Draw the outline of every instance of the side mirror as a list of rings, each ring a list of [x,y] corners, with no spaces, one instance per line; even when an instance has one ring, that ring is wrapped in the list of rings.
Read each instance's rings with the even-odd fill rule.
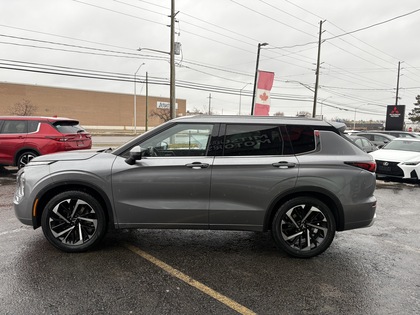
[[[129,156],[126,160],[125,158],[125,162],[130,165],[133,165],[137,162],[135,161],[141,160],[144,152],[148,150],[140,147],[140,150],[138,151],[130,151]]]
[[[126,163],[130,165],[134,165],[135,164],[137,160],[141,160],[142,154],[141,152],[130,152],[130,153],[129,157],[125,160]]]

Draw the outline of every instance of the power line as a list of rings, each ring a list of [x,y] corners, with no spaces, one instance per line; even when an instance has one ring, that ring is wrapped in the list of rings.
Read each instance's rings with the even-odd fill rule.
[[[380,22],[364,27],[348,32],[338,35],[325,39],[325,41],[331,40],[337,38],[365,30],[384,24],[403,17],[413,14],[419,11],[420,11],[420,9],[417,9],[404,14],[403,14],[387,20]]]

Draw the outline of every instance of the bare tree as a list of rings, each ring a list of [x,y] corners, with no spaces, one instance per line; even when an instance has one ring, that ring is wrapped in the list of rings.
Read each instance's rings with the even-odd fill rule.
[[[284,116],[284,112],[283,112],[277,111],[279,112],[274,113],[274,116],[282,116],[283,117]]]
[[[21,101],[16,103],[8,109],[11,115],[24,116],[30,116],[35,114],[37,110],[37,106],[33,104],[30,100],[24,99]]]
[[[310,112],[304,111],[300,111],[295,115],[298,117],[312,117],[312,114]]]
[[[171,118],[171,114],[169,109],[163,108],[158,108],[151,111],[150,112],[150,117],[157,117],[164,122],[166,122],[170,120]]]
[[[203,115],[204,113],[204,112],[200,110],[195,107],[191,110],[188,110],[187,113],[187,115]]]

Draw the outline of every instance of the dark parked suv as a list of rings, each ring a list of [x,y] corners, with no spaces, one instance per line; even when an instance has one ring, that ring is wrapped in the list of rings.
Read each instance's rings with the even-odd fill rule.
[[[37,157],[18,173],[14,204],[16,216],[22,223],[42,228],[46,237],[55,247],[68,252],[78,252],[90,249],[102,239],[109,226],[119,229],[132,228],[158,228],[263,231],[271,230],[277,246],[292,256],[307,258],[320,254],[330,246],[336,232],[369,226],[373,223],[376,205],[375,190],[375,163],[372,157],[341,135],[344,124],[330,124],[321,120],[290,118],[234,116],[191,116],[172,120],[136,138],[114,150],[92,151],[77,151]]]
[[[65,118],[49,117],[21,116],[0,116],[0,165],[18,166],[20,168],[24,166],[34,157],[41,155],[62,151],[85,149],[90,149],[92,144],[91,137],[79,124],[77,120]]]

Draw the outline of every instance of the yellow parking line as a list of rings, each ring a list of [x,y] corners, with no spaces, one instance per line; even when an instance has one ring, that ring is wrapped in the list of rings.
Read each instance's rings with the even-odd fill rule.
[[[160,260],[136,247],[132,245],[128,244],[123,244],[126,248],[152,263],[167,272],[171,275],[179,279],[215,299],[232,309],[236,311],[240,314],[247,315],[252,315],[256,314],[256,313],[243,306],[224,295],[219,293],[207,286],[200,282],[195,280],[182,272],[174,268]]]

